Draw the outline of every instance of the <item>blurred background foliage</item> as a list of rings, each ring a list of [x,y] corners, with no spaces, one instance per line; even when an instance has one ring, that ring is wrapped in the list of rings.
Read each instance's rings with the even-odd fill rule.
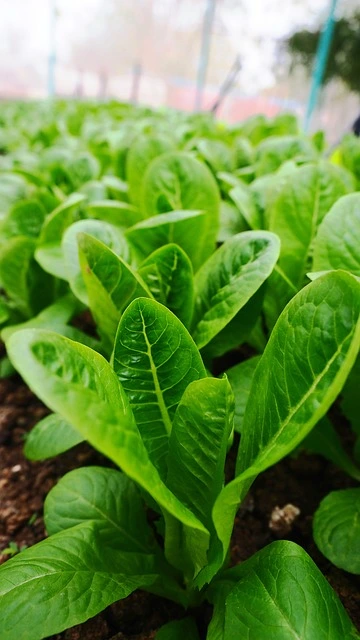
[[[13,0],[4,4],[0,24],[0,98],[45,98],[48,92],[48,72],[50,55],[54,57],[56,95],[61,98],[69,98],[131,101],[152,106],[169,106],[193,112],[196,102],[196,85],[204,20],[210,0],[64,0]],[[220,88],[237,59],[242,66],[231,91],[224,101],[218,115],[227,121],[236,122],[257,113],[263,113],[270,117],[290,110],[302,119],[306,110],[312,69],[319,36],[329,10],[329,0],[237,0],[213,0],[215,8],[202,108],[208,111],[216,101]],[[339,0],[334,37],[325,77],[326,82],[312,124],[313,130],[324,128],[334,141],[350,128],[359,111],[358,97],[360,82],[360,15],[358,0]]]
[[[333,38],[330,49],[329,56],[324,75],[324,81],[328,83],[332,80],[339,80],[343,82],[350,91],[360,94],[360,10],[349,17],[342,17],[335,21]],[[320,35],[320,29],[315,30],[301,30],[292,34],[288,41],[288,49],[292,58],[292,68],[298,64],[304,65],[307,69],[311,69],[313,64],[317,49]]]

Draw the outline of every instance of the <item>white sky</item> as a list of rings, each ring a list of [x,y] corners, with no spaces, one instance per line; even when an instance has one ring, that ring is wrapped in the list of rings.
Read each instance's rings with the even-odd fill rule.
[[[244,64],[242,71],[242,81],[257,85],[252,89],[260,89],[272,83],[271,66],[274,62],[276,39],[282,38],[294,28],[310,25],[325,18],[330,0],[242,0],[238,7],[231,10],[224,8],[218,0],[217,14],[235,51],[243,54]],[[53,0],[0,0],[0,63],[2,67],[24,64],[24,59],[28,63],[43,69],[46,65],[49,48],[50,18],[50,8]],[[82,34],[90,32],[98,11],[106,7],[107,0],[55,0],[58,9],[57,32],[57,46],[58,60],[66,64],[70,53],[70,44],[76,37],[76,33]],[[201,9],[201,3],[194,4],[186,0],[180,3],[181,21],[186,28],[187,22],[192,23]],[[170,11],[175,5],[174,0],[153,0],[158,11]],[[20,43],[14,47],[14,35],[20,36]],[[120,5],[128,3],[118,0]]]

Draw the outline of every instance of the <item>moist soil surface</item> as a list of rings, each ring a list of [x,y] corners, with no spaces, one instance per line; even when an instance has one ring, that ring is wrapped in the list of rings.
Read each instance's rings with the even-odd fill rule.
[[[237,515],[232,541],[231,564],[242,562],[266,545],[279,538],[291,540],[301,545],[311,556],[338,594],[356,627],[360,630],[360,577],[336,569],[317,550],[312,538],[312,517],[322,498],[332,490],[356,486],[344,473],[320,457],[303,453],[295,457],[289,457],[261,475],[254,485]],[[42,514],[44,498],[55,483],[67,472],[80,466],[96,464],[108,465],[108,462],[86,444],[82,444],[70,451],[49,461],[32,463],[25,459],[22,452],[26,432],[49,412],[18,378],[14,377],[0,381],[0,564],[11,556],[2,550],[31,546],[46,536]],[[186,615],[180,607],[168,601],[138,590],[126,599],[111,606],[92,620],[52,637],[53,640],[149,640],[154,638],[158,629],[167,622]],[[201,638],[205,637],[206,622],[209,618],[209,608],[205,607],[197,616]],[[228,472],[230,475],[235,455],[230,455]]]

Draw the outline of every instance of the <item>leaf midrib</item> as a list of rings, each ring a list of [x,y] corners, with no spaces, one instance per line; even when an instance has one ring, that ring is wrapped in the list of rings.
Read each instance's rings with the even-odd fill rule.
[[[149,360],[151,373],[152,374],[156,396],[162,419],[165,428],[168,435],[170,435],[172,428],[172,423],[169,416],[168,411],[166,407],[157,373],[157,368],[154,363],[152,356],[151,345],[148,339],[146,331],[146,325],[143,313],[140,308],[140,314],[143,326],[143,333],[145,341],[147,348],[147,355]]]
[[[251,462],[250,465],[241,475],[246,474],[255,463],[257,465],[265,455],[266,458],[275,447],[276,449],[276,444],[279,438],[294,416],[299,411],[326,374],[333,363],[340,354],[345,343],[355,332],[350,332],[339,345],[337,349],[322,371],[314,380],[312,384],[307,391],[289,413],[287,417],[282,423],[279,429],[271,439],[270,443],[261,451],[260,455]],[[309,423],[307,422],[305,426]]]

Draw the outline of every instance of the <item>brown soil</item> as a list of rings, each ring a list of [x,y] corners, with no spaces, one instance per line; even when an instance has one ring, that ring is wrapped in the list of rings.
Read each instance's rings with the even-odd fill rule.
[[[231,563],[235,564],[248,558],[254,553],[280,536],[298,543],[306,549],[337,592],[356,626],[360,630],[360,578],[337,569],[328,562],[315,547],[312,536],[312,516],[320,501],[329,491],[355,485],[346,475],[318,456],[308,456],[302,453],[299,457],[286,459],[263,474],[254,484],[236,519],[232,546]],[[81,445],[53,460],[41,463],[31,463],[24,458],[22,451],[25,434],[34,424],[46,414],[47,410],[17,378],[0,381],[0,552],[14,542],[19,548],[31,545],[42,539],[45,534],[42,516],[42,506],[44,498],[53,485],[68,471],[81,465],[104,464],[104,459],[86,445]],[[52,640],[148,640],[155,637],[158,628],[170,620],[184,615],[182,609],[168,601],[146,593],[138,591],[88,622],[55,636]],[[279,518],[288,504],[300,509],[300,514],[283,523]],[[10,555],[0,554],[0,563],[8,559]],[[290,513],[297,513],[292,507]]]

